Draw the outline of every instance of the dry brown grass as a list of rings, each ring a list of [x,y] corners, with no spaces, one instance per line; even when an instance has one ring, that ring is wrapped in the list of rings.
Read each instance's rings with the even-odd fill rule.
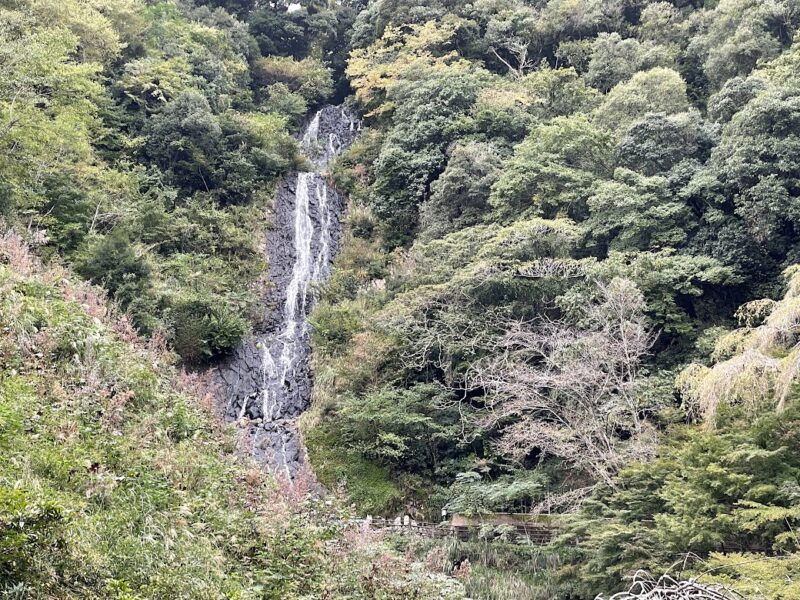
[[[24,241],[22,237],[13,230],[8,230],[0,235],[0,260],[10,266],[12,270],[22,276],[27,276],[33,273],[38,266],[38,262],[29,251],[28,245]]]

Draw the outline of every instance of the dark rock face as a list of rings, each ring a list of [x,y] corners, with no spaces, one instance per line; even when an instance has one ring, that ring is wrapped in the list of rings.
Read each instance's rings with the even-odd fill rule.
[[[289,174],[280,184],[274,202],[272,227],[267,242],[270,286],[263,299],[263,312],[256,326],[256,333],[242,344],[228,361],[218,368],[226,419],[239,422],[247,428],[254,455],[276,474],[293,477],[304,461],[304,449],[296,428],[296,420],[308,407],[311,399],[310,334],[306,319],[316,300],[316,287],[327,279],[340,242],[345,200],[326,180],[325,171],[329,162],[355,140],[361,125],[342,108],[330,106],[319,111],[308,125],[302,140],[306,153],[314,164],[315,171]]]

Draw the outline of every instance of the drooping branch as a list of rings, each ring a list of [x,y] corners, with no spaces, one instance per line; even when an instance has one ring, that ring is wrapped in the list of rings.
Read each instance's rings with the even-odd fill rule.
[[[733,590],[721,584],[705,584],[692,579],[686,580],[678,580],[666,574],[655,581],[647,572],[639,571],[634,575],[632,584],[629,590],[612,595],[608,600],[744,600],[744,596]],[[603,594],[597,596],[594,600],[604,600]]]

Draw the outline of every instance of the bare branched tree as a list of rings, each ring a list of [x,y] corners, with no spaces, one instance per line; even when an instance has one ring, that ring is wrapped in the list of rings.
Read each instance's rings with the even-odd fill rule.
[[[499,309],[485,309],[483,322],[474,318],[474,307],[471,299],[463,291],[437,295],[425,296],[414,303],[409,310],[395,312],[386,318],[384,323],[390,331],[406,341],[400,358],[404,367],[411,371],[421,371],[431,365],[443,373],[446,384],[458,390],[463,387],[459,374],[453,372],[456,353],[460,360],[475,361],[485,349],[496,345],[496,326],[503,322],[503,311]]]
[[[621,465],[633,458],[643,458],[650,452],[652,433],[642,415],[648,407],[642,405],[637,389],[643,360],[656,338],[646,322],[644,297],[631,281],[616,279],[608,284],[598,284],[599,300],[587,307],[584,321],[580,327],[552,320],[540,323],[514,322],[508,324],[500,352],[473,365],[470,386],[486,389],[490,401],[481,423],[485,428],[501,428],[499,450],[520,460],[535,450],[561,458],[609,485],[613,485],[613,476]]]
[[[631,587],[628,591],[615,594],[608,600],[744,600],[744,596],[720,584],[707,584],[692,580],[678,580],[667,574],[656,580],[644,571],[640,571],[635,574]],[[603,595],[598,595],[595,600],[603,600]]]
[[[513,63],[505,58],[492,46],[490,49],[497,59],[501,61],[508,69],[510,74],[517,79],[524,77],[527,73],[534,69],[537,63],[530,55],[530,41],[518,36],[513,36],[503,41],[502,46],[513,58]]]

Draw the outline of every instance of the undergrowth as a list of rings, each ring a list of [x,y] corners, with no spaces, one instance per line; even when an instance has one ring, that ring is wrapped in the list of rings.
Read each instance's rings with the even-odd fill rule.
[[[315,500],[301,490],[277,483],[240,458],[234,433],[221,427],[213,417],[211,387],[200,376],[181,374],[171,364],[173,357],[157,335],[145,346],[126,319],[109,308],[98,288],[75,282],[65,270],[40,266],[13,232],[0,238],[0,598],[168,599],[417,598],[461,597],[457,581],[434,575],[388,550],[379,539],[359,534],[346,526],[347,517],[334,499]]]

